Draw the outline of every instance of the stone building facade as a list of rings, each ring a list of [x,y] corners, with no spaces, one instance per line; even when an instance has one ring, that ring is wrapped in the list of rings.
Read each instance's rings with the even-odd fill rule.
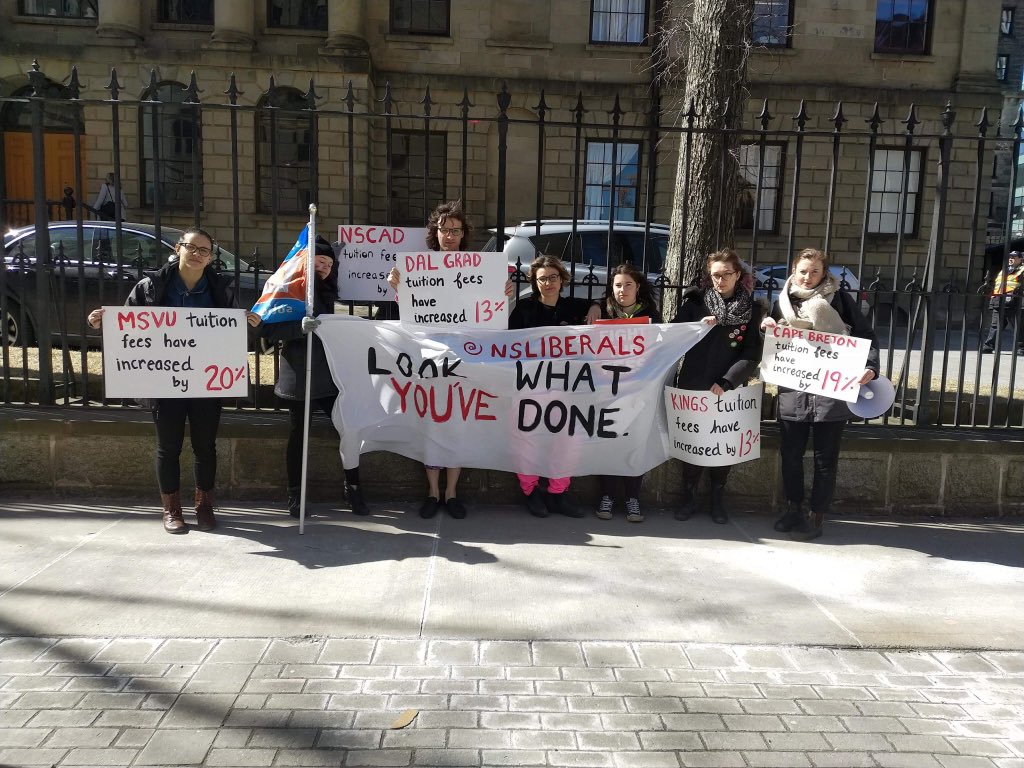
[[[669,220],[680,139],[679,90],[655,87],[651,37],[670,0],[388,0],[0,0],[0,98],[26,95],[33,60],[59,93],[75,68],[82,87],[82,194],[89,200],[115,163],[112,110],[118,113],[120,176],[133,220],[149,221],[159,194],[164,224],[191,224],[198,189],[203,223],[222,237],[238,226],[240,253],[284,253],[304,219],[305,204],[314,200],[328,229],[347,221],[417,225],[437,199],[463,196],[477,226],[535,218],[601,218]],[[975,125],[984,107],[995,124],[1003,99],[992,65],[999,38],[1000,0],[757,0],[747,106],[738,125],[746,131],[740,158],[746,223],[738,233],[738,246],[750,249],[754,209],[758,207],[758,262],[787,260],[789,249],[824,244],[831,213],[830,248],[841,263],[910,273],[923,264],[929,246],[942,111],[949,102],[956,115],[943,254],[947,266],[970,264],[972,243],[983,243],[991,188],[991,142],[979,149]],[[10,101],[0,105],[4,134],[3,177],[7,202],[24,196],[32,178],[23,111]],[[58,114],[47,125],[47,195],[55,198],[74,175],[74,162],[56,145],[70,130]],[[904,237],[896,254],[904,149],[911,153]],[[831,211],[834,112],[841,101],[844,119]],[[971,216],[980,156],[986,168],[980,191],[981,219]],[[109,103],[111,67],[116,69],[122,104]],[[867,130],[876,105],[880,122],[872,155]],[[498,106],[507,85],[505,153]],[[200,106],[183,103],[194,72]],[[801,102],[808,116],[802,138],[793,130]],[[906,119],[913,103],[918,122],[908,145]],[[657,93],[662,117],[653,131],[649,115]],[[238,107],[225,93],[233,76]],[[802,176],[794,199],[796,156]],[[765,99],[772,118],[758,119]],[[166,105],[153,113],[153,96]]]

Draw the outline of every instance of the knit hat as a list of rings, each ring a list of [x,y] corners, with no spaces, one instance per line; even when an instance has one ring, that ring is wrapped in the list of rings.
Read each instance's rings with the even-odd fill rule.
[[[315,255],[327,256],[333,260],[337,259],[334,249],[329,242],[324,237],[317,235],[315,243]]]

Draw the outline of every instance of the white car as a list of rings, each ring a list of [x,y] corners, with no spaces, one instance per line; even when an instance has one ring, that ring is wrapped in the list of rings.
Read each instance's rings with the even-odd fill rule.
[[[629,260],[653,282],[663,271],[667,250],[669,230],[667,225],[630,221],[615,221],[612,226],[611,251],[609,255],[609,222],[600,220],[578,220],[574,229],[572,220],[525,220],[518,225],[503,228],[504,245],[502,249],[508,260],[510,276],[519,268],[523,277],[518,292],[519,296],[528,296],[532,292],[525,275],[530,264],[537,255],[557,256],[574,275],[575,296],[599,298],[604,295],[609,263],[614,267]],[[491,236],[482,251],[499,251],[497,229],[490,229]],[[563,287],[563,293],[569,293],[569,285]]]
[[[754,299],[763,302],[769,310],[772,304],[776,300],[790,273],[790,267],[784,263],[757,267],[753,273],[755,282],[754,289]],[[867,316],[870,310],[867,291],[861,289],[859,280],[855,273],[847,266],[834,264],[829,266],[829,271],[835,278],[843,290],[855,292],[860,306],[861,312]]]

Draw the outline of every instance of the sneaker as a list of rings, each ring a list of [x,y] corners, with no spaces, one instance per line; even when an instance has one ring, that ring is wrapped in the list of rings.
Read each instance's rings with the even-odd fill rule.
[[[991,354],[994,352],[994,348],[995,347],[986,345],[981,348],[981,353],[984,354]]]
[[[639,523],[644,521],[644,515],[641,513],[638,499],[634,498],[629,498],[626,502],[626,508],[627,512],[626,519],[628,522]]]
[[[610,496],[604,495],[600,502],[596,512],[596,516],[601,519],[606,520],[612,519],[613,515],[612,512],[614,504],[613,500]]]
[[[465,519],[467,512],[467,510],[464,504],[456,497],[452,497],[445,500],[445,506],[451,517],[455,519]]]
[[[431,496],[425,499],[419,510],[419,516],[424,519],[429,519],[434,517],[439,510],[440,505],[439,498]]]
[[[535,487],[531,493],[524,496],[526,507],[531,515],[538,518],[544,518],[548,517],[548,510],[544,498],[545,494],[539,487]]]
[[[553,514],[558,514],[572,518],[580,518],[584,517],[584,512],[575,506],[564,492],[556,494],[549,492],[545,494],[548,504],[548,511]]]
[[[357,485],[345,485],[346,495],[350,505],[352,513],[358,516],[368,516],[371,512],[362,496],[361,491]]]

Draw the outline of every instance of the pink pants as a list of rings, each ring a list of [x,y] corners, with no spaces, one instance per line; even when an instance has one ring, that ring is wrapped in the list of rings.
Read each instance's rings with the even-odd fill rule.
[[[533,475],[516,474],[521,488],[525,495],[530,495],[539,483],[539,476]],[[560,494],[565,492],[568,488],[572,480],[568,477],[563,478],[548,478],[548,492],[554,494]]]

